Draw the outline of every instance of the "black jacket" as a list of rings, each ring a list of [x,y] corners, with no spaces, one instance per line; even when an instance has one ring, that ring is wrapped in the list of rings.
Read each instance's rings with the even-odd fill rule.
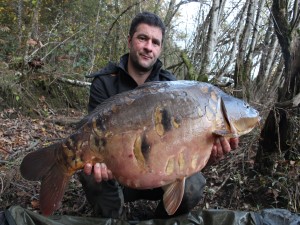
[[[89,78],[94,78],[90,90],[90,94],[88,108],[88,112],[90,112],[96,108],[100,104],[105,100],[112,96],[122,92],[131,90],[137,87],[138,85],[130,75],[128,74],[127,69],[128,58],[129,54],[124,54],[120,59],[120,64],[110,63],[104,68],[97,72],[87,76]],[[166,70],[162,69],[162,62],[159,60],[157,60],[150,75],[145,82],[158,81],[169,81],[176,80],[176,78],[173,74]]]

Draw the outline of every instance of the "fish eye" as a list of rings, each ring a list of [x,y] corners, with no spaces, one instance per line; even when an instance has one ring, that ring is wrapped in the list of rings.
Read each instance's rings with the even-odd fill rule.
[[[246,103],[244,103],[244,108],[245,106],[248,110],[250,107],[250,105]]]

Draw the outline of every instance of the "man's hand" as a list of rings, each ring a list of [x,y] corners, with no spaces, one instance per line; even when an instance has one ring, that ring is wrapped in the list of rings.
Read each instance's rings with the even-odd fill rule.
[[[86,175],[91,175],[91,173],[94,177],[96,182],[106,181],[113,178],[112,172],[108,169],[107,168],[106,164],[102,163],[96,163],[93,167],[91,163],[87,163],[84,167],[84,170],[83,170]]]
[[[239,143],[239,139],[237,138],[232,138],[228,140],[223,137],[217,137],[215,141],[213,146],[211,155],[207,165],[210,165],[220,160],[224,157],[224,155],[228,153],[233,149],[233,150],[237,148]]]

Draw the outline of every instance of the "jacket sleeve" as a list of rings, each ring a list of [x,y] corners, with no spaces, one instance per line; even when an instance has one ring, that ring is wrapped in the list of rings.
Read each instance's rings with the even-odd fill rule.
[[[160,74],[160,80],[163,81],[173,81],[177,80],[175,75],[170,72],[166,70],[161,69]]]
[[[109,97],[106,90],[105,86],[103,82],[99,77],[95,77],[92,82],[90,89],[90,94],[88,106],[88,111],[89,113],[93,111],[96,107]]]

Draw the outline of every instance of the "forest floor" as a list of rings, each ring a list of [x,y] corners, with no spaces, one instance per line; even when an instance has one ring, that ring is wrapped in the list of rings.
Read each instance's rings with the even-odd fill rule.
[[[203,173],[208,181],[206,186],[203,199],[195,209],[205,208],[226,209],[249,211],[257,211],[267,208],[284,208],[299,213],[299,186],[300,163],[296,161],[278,160],[273,170],[267,175],[261,174],[255,170],[255,159],[259,133],[259,128],[240,139],[240,147],[230,153],[222,160],[217,164],[204,169]],[[0,114],[0,211],[14,205],[19,205],[33,211],[39,212],[39,194],[40,182],[31,182],[23,179],[20,174],[19,170],[19,166],[23,158],[26,154],[50,143],[55,142],[71,134],[75,129],[75,121],[79,121],[83,116],[83,113],[73,110],[63,110],[50,113],[46,119],[26,117],[12,109],[5,109]],[[80,183],[75,175],[71,181],[63,198],[62,206],[54,213],[58,214],[62,214],[82,216],[92,216],[92,211],[83,193]],[[148,219],[152,217],[153,211],[157,202],[146,201],[142,200],[137,202],[131,203],[125,206],[126,215],[128,219]]]

